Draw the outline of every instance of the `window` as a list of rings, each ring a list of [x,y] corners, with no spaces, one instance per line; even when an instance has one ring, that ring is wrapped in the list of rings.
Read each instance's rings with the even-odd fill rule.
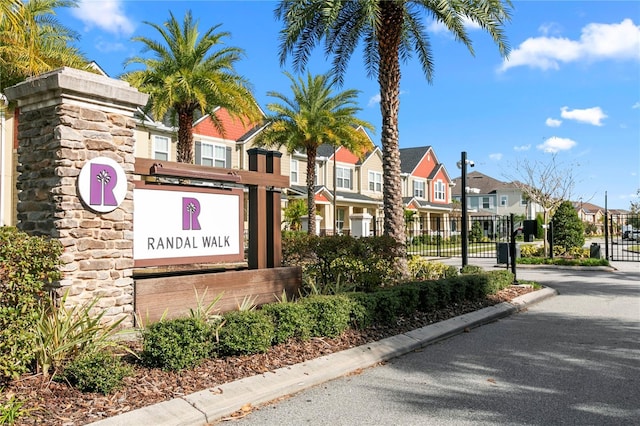
[[[154,159],[167,161],[169,160],[170,140],[168,137],[154,135],[153,138],[153,155],[152,155]]]
[[[336,167],[336,184],[337,188],[352,189],[352,169],[341,167]]]
[[[290,179],[291,183],[298,183],[298,160],[292,158],[290,162],[290,168],[291,166],[290,175]]]
[[[434,189],[434,199],[436,200],[445,201],[446,199],[445,187],[444,183],[440,180],[439,180],[435,182]]]
[[[414,197],[421,198],[425,198],[425,181],[414,181],[413,184],[414,191],[413,192]]]
[[[522,206],[526,206],[527,204],[527,199],[525,195],[523,194],[522,194],[520,203]]]
[[[231,168],[231,148],[223,145],[217,145],[201,142],[196,142],[195,147],[196,164],[204,165],[208,166],[226,168]]]
[[[381,172],[369,171],[369,190],[375,192],[382,192],[382,176]]]
[[[503,194],[500,198],[500,206],[504,207],[508,205],[508,196],[504,195]]]
[[[491,208],[490,199],[489,197],[482,197],[482,208],[487,209]]]

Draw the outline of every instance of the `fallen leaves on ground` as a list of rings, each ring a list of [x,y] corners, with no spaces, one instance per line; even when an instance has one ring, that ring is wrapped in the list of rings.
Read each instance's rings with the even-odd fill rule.
[[[40,375],[29,375],[8,384],[2,395],[15,394],[18,399],[25,401],[24,409],[29,411],[29,416],[17,419],[16,425],[51,425],[72,426],[86,424],[129,411],[206,389],[221,393],[220,384],[267,372],[405,332],[502,302],[532,291],[532,288],[513,286],[483,300],[464,303],[427,313],[417,313],[409,317],[400,318],[390,326],[376,326],[363,330],[349,330],[336,338],[316,338],[305,341],[295,340],[272,347],[267,353],[207,360],[196,368],[175,373],[135,365],[133,375],[126,378],[121,389],[108,396],[92,393],[83,393],[65,383],[44,381]],[[235,416],[241,416],[251,410],[250,406],[239,411]]]

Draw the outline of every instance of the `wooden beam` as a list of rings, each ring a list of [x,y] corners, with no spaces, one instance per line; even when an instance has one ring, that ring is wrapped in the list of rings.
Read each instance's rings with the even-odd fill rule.
[[[135,161],[134,172],[139,175],[146,176],[151,176],[152,167],[157,164],[161,164],[163,168],[170,167],[172,171],[182,171],[190,173],[190,178],[208,180],[204,177],[213,174],[228,175],[230,172],[240,177],[240,183],[246,185],[262,185],[277,188],[288,188],[290,184],[289,177],[278,174],[267,174],[254,171],[240,170],[214,167],[166,161],[161,161],[154,159],[136,157]]]

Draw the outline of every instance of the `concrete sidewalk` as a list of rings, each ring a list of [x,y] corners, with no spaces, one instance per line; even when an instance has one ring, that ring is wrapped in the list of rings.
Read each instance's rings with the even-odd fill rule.
[[[106,426],[153,425],[157,426],[182,425],[205,425],[227,417],[241,409],[248,404],[255,406],[289,395],[402,355],[441,340],[510,315],[557,294],[554,289],[546,288],[516,298],[510,303],[503,303],[405,333],[291,366],[236,381],[179,398],[146,407],[93,423],[93,425]]]

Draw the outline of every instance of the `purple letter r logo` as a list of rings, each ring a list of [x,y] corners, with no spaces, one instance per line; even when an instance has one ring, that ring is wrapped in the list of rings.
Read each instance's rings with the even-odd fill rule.
[[[90,170],[91,179],[90,182],[90,205],[117,206],[118,204],[113,192],[117,182],[117,174],[114,168],[106,164],[92,163]]]
[[[198,219],[200,212],[200,204],[198,200],[194,198],[187,197],[183,197],[182,206],[182,230],[200,230],[201,228]]]

